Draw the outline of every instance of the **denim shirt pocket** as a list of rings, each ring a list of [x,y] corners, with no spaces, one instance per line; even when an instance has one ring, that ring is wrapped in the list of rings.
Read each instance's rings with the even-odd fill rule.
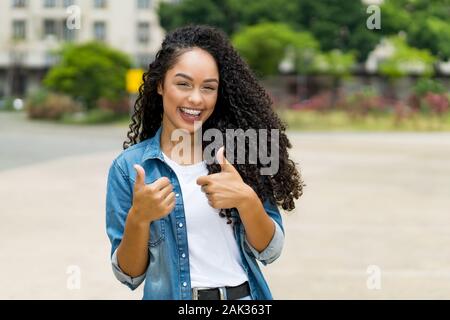
[[[156,246],[164,240],[165,236],[165,223],[164,219],[154,220],[150,225],[150,232],[149,243],[149,247],[154,247]]]

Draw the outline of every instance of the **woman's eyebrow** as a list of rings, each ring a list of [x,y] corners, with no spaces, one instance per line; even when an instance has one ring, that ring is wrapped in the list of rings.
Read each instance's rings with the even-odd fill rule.
[[[178,76],[185,78],[191,81],[195,80],[191,77],[183,73],[177,73],[175,76],[175,77]],[[207,79],[202,82],[215,82],[219,83],[220,82],[216,79],[212,78],[208,79]]]

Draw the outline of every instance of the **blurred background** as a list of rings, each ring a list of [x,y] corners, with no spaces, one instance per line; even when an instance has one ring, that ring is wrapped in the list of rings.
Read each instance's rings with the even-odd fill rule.
[[[219,27],[227,33],[235,47],[251,67],[272,98],[274,109],[287,124],[289,137],[293,145],[290,154],[298,165],[307,185],[293,212],[283,214],[287,240],[282,256],[273,264],[262,267],[276,299],[450,299],[450,157],[450,0],[345,0],[177,0],[0,0],[0,231],[1,299],[141,299],[143,286],[132,292],[113,277],[109,258],[110,246],[105,229],[105,204],[107,172],[112,161],[122,150],[132,109],[143,73],[154,58],[166,33],[174,28],[192,23],[207,24]]]

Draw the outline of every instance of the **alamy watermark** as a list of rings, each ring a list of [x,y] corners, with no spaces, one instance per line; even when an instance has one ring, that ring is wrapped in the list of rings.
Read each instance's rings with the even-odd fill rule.
[[[232,164],[261,164],[260,175],[273,175],[277,173],[279,169],[279,129],[248,129],[245,131],[242,129],[225,129],[225,142],[224,144],[222,132],[218,129],[212,128],[202,132],[201,121],[194,121],[194,137],[185,129],[174,129],[171,135],[171,142],[178,142],[172,149],[170,157],[175,161],[179,162],[183,162],[191,157],[192,152],[194,153],[194,162],[198,162],[203,159],[207,164],[212,164],[216,162],[215,155],[220,147],[225,146],[226,154],[226,159]],[[202,151],[199,147],[192,151],[193,142],[198,146],[205,142],[210,142]]]
[[[81,29],[81,9],[80,7],[76,5],[72,5],[72,6],[67,7],[66,12],[68,16],[66,20],[66,25],[67,29],[72,30],[77,30]]]
[[[369,266],[368,266],[366,271],[369,275],[366,282],[367,289],[372,290],[381,290],[381,269],[379,266],[375,265],[371,265]]]
[[[67,277],[66,285],[67,289],[72,290],[80,290],[81,288],[81,268],[77,265],[69,265],[66,269],[66,274],[68,274],[68,279]]]
[[[367,7],[366,13],[371,15],[367,18],[366,22],[366,26],[369,30],[373,30],[375,29],[380,30],[381,28],[381,11],[379,6],[377,5],[371,5]]]

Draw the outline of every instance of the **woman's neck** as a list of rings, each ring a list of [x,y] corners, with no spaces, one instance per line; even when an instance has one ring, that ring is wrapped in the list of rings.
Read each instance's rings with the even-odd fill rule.
[[[180,139],[177,141],[171,141],[172,133],[176,128],[163,124],[162,127],[160,142],[161,149],[164,154],[171,159],[181,165],[188,165],[195,164],[203,160],[202,153],[202,149],[201,140],[196,142],[197,138],[195,133],[188,134],[187,132],[180,137],[178,136],[176,137]]]

